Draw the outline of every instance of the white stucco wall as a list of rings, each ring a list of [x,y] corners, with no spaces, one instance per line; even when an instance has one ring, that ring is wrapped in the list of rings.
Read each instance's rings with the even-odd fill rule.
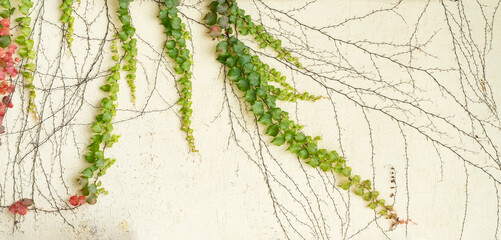
[[[239,1],[240,6],[270,29],[271,33],[283,33],[284,45],[299,53],[307,69],[327,77],[310,76],[293,71],[272,59],[262,58],[281,70],[298,90],[331,97],[314,103],[304,102],[282,104],[310,135],[324,137],[319,146],[343,152],[354,172],[373,181],[376,187],[388,201],[394,192],[395,207],[402,218],[410,218],[418,224],[402,225],[390,232],[390,221],[376,217],[358,196],[333,187],[337,184],[331,173],[326,174],[313,169],[282,148],[270,145],[268,136],[259,141],[255,120],[244,103],[238,100],[223,80],[221,66],[215,59],[215,44],[206,33],[207,29],[194,21],[189,21],[194,59],[193,98],[193,125],[199,154],[189,153],[180,125],[172,63],[160,53],[165,38],[157,19],[158,5],[150,1],[133,1],[131,11],[138,38],[137,104],[132,106],[127,85],[122,82],[115,128],[121,139],[107,154],[117,158],[117,162],[101,180],[110,194],[100,198],[98,204],[59,212],[30,211],[28,215],[14,218],[6,208],[21,197],[33,197],[37,208],[50,211],[66,207],[68,197],[78,192],[74,180],[85,164],[82,157],[89,138],[88,124],[95,116],[100,94],[98,88],[104,81],[105,71],[111,64],[108,44],[96,66],[91,66],[106,28],[106,8],[102,1],[83,1],[76,9],[75,40],[70,53],[62,42],[57,1],[36,2],[33,17],[40,14],[34,30],[38,47],[37,75],[36,80],[42,124],[37,126],[24,112],[25,104],[20,82],[15,100],[18,104],[7,116],[6,125],[10,131],[2,137],[0,169],[5,175],[1,183],[0,239],[288,239],[405,239],[500,239],[499,226],[501,169],[495,164],[501,144],[499,105],[492,109],[479,100],[478,83],[483,70],[492,92],[486,95],[501,103],[500,26],[499,13],[493,11],[497,1],[485,1],[483,16],[477,4],[466,1],[404,1],[394,7],[397,1],[337,1],[319,0],[306,4],[302,1],[266,1],[270,8],[257,1]],[[201,22],[209,2],[186,1],[180,11],[191,19]],[[323,29],[325,35],[302,26],[272,9],[285,11],[301,23]],[[109,11],[117,28],[116,1],[108,1]],[[455,24],[462,20],[471,30],[459,35]],[[385,107],[383,112],[359,107],[351,99],[375,107]],[[494,32],[486,32],[483,17],[492,20]],[[372,96],[359,89],[371,89],[388,98]],[[407,104],[389,98],[410,102],[426,110],[428,115]],[[395,168],[396,186],[390,182],[391,167]],[[467,108],[471,115],[462,107],[466,95],[469,99]],[[468,52],[472,57],[457,57],[458,52]],[[458,49],[453,49],[452,36],[456,37]],[[468,78],[460,78],[458,65]],[[355,72],[340,68],[349,66],[359,72]],[[280,26],[269,14],[281,20]],[[451,23],[447,26],[445,13]],[[333,89],[329,92],[322,84]]]

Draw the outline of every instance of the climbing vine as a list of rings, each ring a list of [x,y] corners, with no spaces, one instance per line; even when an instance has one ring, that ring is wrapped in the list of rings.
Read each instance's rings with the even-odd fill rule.
[[[82,170],[78,183],[81,187],[81,192],[84,196],[72,196],[69,201],[73,206],[77,206],[86,202],[90,204],[95,204],[100,194],[107,194],[108,192],[101,186],[101,182],[97,179],[106,173],[106,170],[114,164],[116,160],[105,156],[105,150],[113,146],[118,141],[119,135],[113,134],[113,119],[116,114],[116,102],[118,98],[117,94],[119,90],[120,70],[119,55],[117,47],[117,41],[114,39],[111,50],[113,54],[112,58],[115,62],[115,65],[109,69],[110,74],[106,80],[106,84],[102,85],[100,89],[108,95],[101,100],[101,114],[97,115],[94,122],[91,127],[92,134],[91,143],[87,146],[88,151],[84,156],[86,161],[92,165]]]
[[[0,105],[0,134],[5,133],[5,128],[3,125],[3,121],[8,108],[12,108],[13,106],[11,95],[14,91],[15,87],[12,80],[13,77],[17,76],[18,71],[15,67],[15,62],[20,61],[17,58],[13,59],[13,55],[17,47],[11,40],[10,31],[10,18],[15,8],[11,8],[10,0],[1,0],[0,5],[3,9],[0,13],[1,18],[0,23],[1,26],[0,31],[0,96],[3,96]]]
[[[192,74],[191,67],[193,63],[191,54],[186,45],[186,41],[190,39],[190,33],[186,30],[186,26],[178,15],[178,9],[179,1],[165,1],[166,8],[160,10],[159,16],[158,16],[166,30],[165,32],[168,38],[165,47],[168,56],[177,64],[174,68],[174,71],[181,76],[178,81],[179,85],[183,88],[180,91],[180,98],[177,103],[181,106],[180,112],[182,115],[181,119],[182,123],[182,131],[186,132],[187,136],[186,139],[192,152],[198,152],[195,147],[193,132],[191,125],[191,119],[193,111],[191,107],[192,103],[191,99],[192,93]]]
[[[224,160],[226,151],[241,154],[231,162],[210,162],[236,167],[235,176],[242,179],[238,170],[251,165],[270,200],[269,206],[285,235],[291,233],[303,238],[332,239],[332,224],[340,228],[339,235],[348,239],[373,226],[386,235],[382,222],[395,226],[412,222],[418,214],[409,211],[409,205],[417,206],[410,196],[415,194],[422,169],[416,170],[416,166],[436,171],[446,187],[455,184],[464,186],[462,230],[472,207],[471,191],[480,191],[469,182],[473,174],[484,176],[492,183],[491,189],[499,206],[499,151],[496,135],[500,130],[489,73],[485,70],[487,54],[494,44],[492,31],[497,8],[480,6],[485,20],[484,34],[474,34],[462,2],[440,1],[445,23],[426,41],[427,33],[417,31],[428,10],[423,10],[407,43],[346,31],[356,29],[358,23],[367,24],[378,14],[395,13],[407,28],[414,23],[412,17],[401,15],[400,2],[387,9],[381,9],[356,17],[319,24],[298,16],[311,9],[321,8],[319,1],[310,1],[299,8],[283,10],[266,1],[210,0],[193,2],[176,0],[133,2],[150,7],[147,29],[142,18],[131,19],[137,13],[131,0],[78,2],[79,9],[73,6],[74,0],[57,1],[61,15],[47,17],[47,6],[43,1],[19,0],[14,8],[8,0],[0,0],[0,132],[6,139],[5,183],[0,182],[1,207],[14,215],[15,225],[29,213],[48,212],[60,212],[96,202],[114,186],[103,188],[102,177],[116,161],[108,151],[119,139],[114,127],[125,127],[119,132],[137,135],[137,145],[117,146],[133,154],[128,160],[141,162],[155,170],[158,164],[199,164],[177,160],[174,152],[152,151],[168,146],[158,146],[155,137],[172,125],[165,114],[173,113],[174,123],[180,120],[180,134],[191,152],[219,149],[217,156]],[[450,183],[446,172],[448,164],[464,164],[464,183]],[[351,197],[367,206],[367,222],[352,219]],[[118,108],[119,83],[126,79],[131,95],[121,90],[120,95],[131,97],[132,108]],[[432,156],[440,167],[411,162],[410,154]],[[376,131],[391,131],[400,143],[397,154],[387,147],[387,136]],[[451,110],[450,115],[441,111],[433,95],[427,92],[431,86]],[[414,141],[425,141],[433,153],[412,153]],[[434,50],[436,38],[453,46],[443,55]],[[43,33],[59,33],[59,45],[45,42]],[[197,140],[210,137],[221,141],[220,135],[229,139],[220,142],[201,145]],[[162,130],[154,129],[147,115],[158,115]],[[329,135],[311,131],[311,126],[329,126]],[[199,29],[204,31],[202,46],[193,44],[191,37],[197,40]],[[92,83],[106,79],[98,94],[85,94],[97,90]],[[281,149],[294,161],[284,161],[275,153]],[[451,60],[451,64],[429,64],[428,59]],[[86,164],[68,176],[68,165]],[[75,16],[77,21],[86,32],[74,34]],[[194,118],[206,126],[199,132],[194,130]],[[161,134],[162,141],[171,141],[175,135]],[[388,186],[379,178],[389,171]],[[14,108],[13,100],[21,100],[21,108]],[[304,91],[303,84],[311,84],[312,90]],[[316,48],[316,42],[333,44]],[[111,45],[111,56],[102,48]],[[316,114],[303,112],[305,105]],[[332,111],[318,112],[327,105]],[[208,60],[199,52],[212,54]],[[207,105],[213,105],[205,111],[197,111]],[[76,151],[66,153],[69,144]],[[378,127],[379,121],[392,126]],[[111,57],[113,64],[111,68],[106,65]],[[44,175],[48,188],[39,178]],[[199,71],[194,65],[202,67],[212,66]],[[322,147],[333,142],[336,147]],[[70,178],[76,185],[66,184]],[[136,83],[142,91],[136,93]],[[26,91],[14,91],[24,86]],[[349,132],[356,128],[357,134]]]
[[[67,41],[70,48],[74,39],[73,36],[74,30],[74,26],[75,17],[71,15],[73,15],[73,5],[74,1],[72,0],[62,0],[62,4],[60,6],[61,11],[62,9],[62,14],[60,20],[62,23],[66,25],[66,30],[65,37]]]
[[[21,70],[21,73],[24,78],[25,82],[25,87],[29,90],[28,110],[32,113],[35,120],[38,121],[37,111],[35,103],[36,94],[35,89],[33,82],[34,78],[33,73],[35,71],[36,67],[34,63],[30,61],[36,59],[36,52],[33,50],[34,40],[30,38],[31,32],[31,17],[28,16],[30,11],[33,6],[33,1],[29,0],[23,0],[18,7],[20,12],[24,16],[16,18],[16,22],[18,22],[21,28],[21,35],[14,40],[19,44],[20,48],[18,52],[19,56],[23,59],[24,64]]]
[[[234,0],[212,1],[209,7],[211,12],[206,15],[205,19],[210,28],[209,34],[214,38],[220,40],[216,47],[216,51],[218,55],[217,60],[228,68],[227,77],[244,93],[244,97],[251,107],[250,109],[262,125],[266,127],[266,134],[273,137],[272,144],[279,146],[288,145],[287,150],[297,155],[313,168],[319,167],[326,172],[333,171],[348,179],[339,186],[345,190],[353,189],[355,194],[363,197],[368,203],[368,208],[377,209],[379,214],[395,222],[399,221],[396,213],[392,205],[386,205],[384,199],[379,198],[379,192],[372,189],[372,184],[370,180],[362,180],[359,175],[354,175],[351,168],[346,164],[346,160],[335,151],[331,151],[324,149],[318,149],[317,142],[322,138],[307,136],[300,130],[304,127],[289,119],[289,113],[278,107],[276,103],[278,94],[282,94],[282,90],[275,91],[276,87],[271,87],[269,78],[276,79],[280,74],[274,69],[270,69],[269,65],[261,61],[257,55],[252,54],[250,48],[236,37],[236,30],[243,35],[250,33],[259,44],[260,48],[272,47],[280,58],[292,63],[300,69],[301,65],[296,57],[292,57],[290,52],[280,46],[280,42],[264,32],[264,26],[254,24],[244,10],[239,8]],[[280,77],[280,84],[287,86],[284,78]],[[306,93],[304,99],[311,99]]]
[[[125,53],[124,56],[125,64],[122,69],[127,72],[126,79],[131,92],[131,100],[135,105],[136,95],[135,76],[137,60],[136,58],[138,53],[136,45],[137,45],[137,39],[134,38],[135,28],[131,24],[131,18],[129,14],[129,5],[134,0],[119,0],[119,8],[118,13],[120,21],[122,25],[121,31],[119,32],[118,36],[123,43],[122,47]]]

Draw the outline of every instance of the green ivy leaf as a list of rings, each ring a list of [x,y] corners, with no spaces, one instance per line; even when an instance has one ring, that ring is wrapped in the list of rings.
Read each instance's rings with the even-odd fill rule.
[[[183,70],[188,71],[190,70],[191,64],[189,61],[185,61],[182,65]]]
[[[372,193],[368,192],[364,194],[363,195],[363,199],[366,201],[370,201],[371,199],[371,194]]]
[[[215,24],[216,24],[217,20],[217,15],[213,12],[209,12],[205,17],[204,19],[209,26],[211,26]]]
[[[280,108],[274,108],[271,110],[272,118],[275,120],[279,121],[281,118],[281,114],[282,112]]]
[[[341,172],[344,176],[349,177],[351,174],[351,169],[350,167],[347,167],[343,168]]]
[[[303,148],[303,149],[300,150],[298,154],[301,159],[307,159],[309,156],[309,154],[307,150]]]
[[[84,156],[87,162],[92,163],[95,161],[95,157],[93,153],[91,152],[89,152],[84,155]]]
[[[89,168],[87,168],[82,171],[82,176],[86,178],[92,178],[93,176],[93,171]]]
[[[94,163],[94,166],[98,168],[103,168],[105,164],[105,160],[103,158],[99,158],[101,159],[97,159]]]
[[[236,62],[236,59],[234,57],[230,56],[227,58],[226,59],[225,64],[226,66],[231,67],[235,66]]]
[[[285,138],[287,142],[291,143],[294,138],[295,133],[293,131],[289,130],[284,134],[285,136]]]
[[[217,11],[219,14],[223,14],[223,15],[227,13],[228,9],[229,9],[228,4],[224,3],[225,4],[218,4],[217,7]]]
[[[243,68],[245,73],[249,73],[253,71],[254,71],[254,65],[251,63],[247,63],[243,65]]]
[[[285,139],[283,135],[281,135],[279,136],[274,138],[272,141],[273,144],[279,146],[283,145],[285,143]]]
[[[296,143],[292,144],[286,149],[293,153],[298,154],[301,149],[302,149],[301,144]]]
[[[372,188],[372,184],[370,180],[365,180],[361,183],[362,185],[363,186],[368,189],[371,189]],[[351,167],[350,170],[351,172]]]
[[[319,159],[317,157],[313,157],[307,162],[305,162],[309,165],[314,168],[318,167],[320,163],[319,164]]]
[[[230,69],[228,73],[228,77],[233,81],[237,81],[241,76],[241,69],[237,67],[234,67]]]
[[[126,41],[128,38],[128,34],[125,32],[123,31],[119,33],[118,36],[121,40],[122,41]]]
[[[96,194],[97,192],[97,186],[94,184],[90,184],[87,188],[88,192],[91,194]]]
[[[261,123],[265,125],[270,125],[272,122],[272,118],[270,113],[266,113],[262,115],[261,115],[258,120]]]
[[[25,45],[26,37],[22,36],[18,36],[15,40],[17,43],[23,46]]]
[[[120,20],[123,25],[130,25],[130,17],[127,15],[122,15],[121,17],[120,15]]]
[[[60,19],[61,22],[64,23],[68,23],[69,19],[69,16],[64,14],[63,14]],[[7,14],[5,10],[1,12],[0,15],[1,17],[6,18],[8,17],[8,11]]]
[[[233,45],[233,48],[235,52],[239,55],[242,55],[246,47],[241,41],[238,41],[237,43]]]
[[[263,99],[267,97],[268,91],[267,87],[265,86],[261,86],[263,87],[257,88],[257,95],[261,98]]]
[[[368,206],[369,208],[374,209],[377,207],[377,203],[373,202],[371,202]]]
[[[19,7],[19,11],[24,15],[28,15],[29,13],[29,11],[30,7],[26,5],[20,5]]]
[[[334,170],[336,173],[341,174],[342,170],[343,172],[344,167],[340,164],[339,163],[335,165]]]
[[[289,120],[287,119],[282,119],[279,124],[280,129],[285,130],[289,129]]]
[[[165,45],[167,49],[168,49],[170,50],[175,48],[176,44],[177,43],[173,40],[168,40],[170,41],[167,41],[166,45]]]
[[[228,42],[226,41],[222,41],[218,43],[216,47],[218,53],[221,54],[226,54],[228,51]]]
[[[328,172],[332,170],[332,164],[326,161],[325,161],[320,164],[320,168],[325,172]]]
[[[211,12],[216,13],[217,11],[217,10],[219,3],[216,1],[214,1],[210,3],[209,7],[211,11]]]
[[[162,22],[166,20],[168,17],[168,10],[166,9],[162,9],[161,11],[160,9],[159,15],[158,17],[160,18]]]
[[[318,149],[317,151],[317,145],[316,143],[310,142],[307,147],[308,152],[311,154],[313,154],[317,153]]]
[[[249,81],[252,86],[258,87],[260,84],[260,77],[258,73],[256,72],[251,72],[248,77]]]
[[[171,24],[172,28],[177,30],[178,28],[179,30],[182,22],[180,18],[178,17],[173,17],[171,20]]]
[[[102,117],[102,121],[107,123],[111,121],[112,119],[112,113],[109,111],[105,111],[107,112],[104,112]]]
[[[256,101],[257,97],[256,99],[256,90],[252,89],[248,90],[245,94],[244,97],[246,101],[252,104]]]
[[[25,64],[24,67],[25,69],[32,72],[35,71],[36,66],[35,65],[34,63],[27,63],[29,64]]]
[[[27,39],[25,43],[25,45],[28,50],[32,50],[33,49],[34,41],[31,39]]]
[[[243,54],[245,55],[240,55],[238,61],[238,63],[242,66],[247,63],[250,63],[251,59],[251,56],[247,54]]]
[[[6,48],[11,45],[11,39],[10,35],[5,35],[0,37],[0,47],[2,48]]]
[[[36,52],[32,50],[31,50],[29,51],[28,52],[28,58],[34,60],[36,57]]]
[[[276,97],[272,95],[271,95],[267,97],[266,98],[266,103],[269,107],[273,108],[276,107]]]
[[[263,114],[264,112],[264,103],[262,101],[258,100],[253,104],[253,105],[251,109],[251,110],[254,114],[259,116]]]
[[[29,27],[24,26],[24,27],[21,28],[21,34],[26,37],[28,38],[31,32],[31,28]]]
[[[352,181],[354,184],[358,184],[360,182],[361,178],[359,175],[355,175],[352,179]]]
[[[361,196],[364,194],[364,188],[363,187],[359,187],[357,188],[356,188],[354,192],[355,192],[356,195]]]
[[[100,123],[98,122],[96,122],[96,124],[95,122],[91,128],[94,133],[101,133],[102,131],[102,127]]]
[[[221,16],[219,19],[218,23],[219,25],[222,29],[226,29],[229,28],[229,18],[226,16]]]
[[[297,142],[305,142],[306,140],[306,136],[304,134],[300,133],[296,133],[295,137],[294,137]]]
[[[351,182],[350,181],[346,181],[341,185],[340,186],[341,188],[345,190],[349,190],[351,186]]]
[[[250,87],[248,79],[240,79],[237,83],[237,85],[238,89],[242,91],[246,91],[250,89]]]
[[[266,134],[274,137],[277,136],[278,132],[279,134],[279,129],[277,125],[272,125],[269,127],[268,128],[266,132]]]
[[[101,136],[103,136],[102,138],[103,142],[107,142],[111,140],[111,136],[109,132],[106,132],[106,133]]]
[[[169,50],[167,53],[170,58],[175,59],[178,55],[178,49],[176,48],[172,48],[174,49]]]

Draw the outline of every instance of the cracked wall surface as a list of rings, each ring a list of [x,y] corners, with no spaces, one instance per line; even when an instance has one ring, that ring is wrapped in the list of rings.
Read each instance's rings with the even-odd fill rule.
[[[99,198],[98,204],[72,209],[67,200],[79,190],[75,179],[86,165],[83,155],[91,134],[88,127],[100,108],[100,89],[112,64],[110,48],[114,33],[121,28],[116,15],[117,1],[83,0],[75,5],[75,39],[69,49],[60,21],[59,1],[36,1],[31,14],[37,59],[34,83],[40,120],[38,125],[27,112],[27,95],[21,77],[14,79],[17,88],[13,96],[15,107],[9,110],[4,121],[7,132],[1,136],[0,179],[0,239],[385,239],[501,239],[501,123],[498,104],[501,100],[501,24],[498,0],[459,1],[417,0],[359,0],[355,1],[329,0],[238,0],[240,6],[303,62],[304,71],[278,59],[273,52],[261,49],[248,38],[242,38],[262,60],[281,71],[296,89],[325,97],[316,102],[279,103],[280,107],[289,111],[293,120],[305,126],[304,131],[313,136],[322,136],[319,147],[338,150],[358,175],[371,180],[383,197],[393,203],[400,216],[414,222],[391,229],[391,222],[378,216],[357,196],[339,188],[337,175],[312,168],[283,148],[272,145],[239,93],[226,77],[223,67],[216,61],[215,44],[202,21],[210,1],[192,0],[182,2],[180,12],[193,38],[188,45],[193,55],[193,128],[199,154],[191,153],[180,128],[177,78],[172,62],[162,48],[166,39],[158,19],[159,1],[133,0],[130,10],[138,41],[137,101],[133,106],[125,79],[121,81],[115,128],[122,138],[106,154],[118,160],[101,179],[109,194]],[[35,205],[26,216],[15,216],[7,210],[10,205],[24,197],[34,199]]]

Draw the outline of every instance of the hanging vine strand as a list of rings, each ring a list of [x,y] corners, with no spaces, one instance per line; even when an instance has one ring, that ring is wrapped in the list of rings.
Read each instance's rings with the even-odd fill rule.
[[[34,83],[33,85],[34,76],[33,74],[36,68],[36,64],[32,62],[36,57],[36,53],[33,49],[34,45],[34,41],[30,38],[31,34],[31,17],[28,16],[33,5],[33,1],[29,0],[23,0],[18,7],[19,10],[23,16],[15,19],[19,24],[21,28],[21,35],[14,40],[19,44],[20,48],[18,51],[19,56],[23,59],[24,64],[22,70],[21,68],[21,73],[25,81],[25,88],[27,88],[29,92],[28,111],[32,113],[35,120],[37,123],[39,120],[37,114],[37,109],[35,103],[36,93]]]
[[[180,96],[178,103],[181,107],[180,112],[182,115],[181,119],[182,123],[181,130],[187,134],[186,138],[192,152],[197,152],[194,141],[193,130],[191,127],[191,119],[193,112],[191,107],[192,103],[191,99],[192,93],[192,74],[191,67],[193,63],[192,60],[192,56],[186,45],[186,41],[190,39],[190,33],[186,30],[186,26],[178,15],[178,9],[179,1],[165,1],[166,8],[162,9],[158,16],[166,30],[165,32],[168,38],[165,47],[167,54],[177,65],[174,67],[174,71],[181,76],[178,81],[178,82],[181,87]]]
[[[251,18],[243,15],[244,11],[238,8],[235,1],[213,1],[209,7],[211,11],[206,17],[207,23],[211,28],[209,34],[214,38],[223,39],[217,45],[217,60],[228,67],[227,77],[244,93],[244,98],[252,107],[250,108],[260,123],[267,127],[266,134],[273,137],[272,143],[277,146],[288,145],[287,150],[297,155],[313,168],[319,167],[326,172],[334,171],[348,179],[339,186],[345,190],[354,189],[355,194],[363,197],[365,201],[369,202],[368,207],[372,209],[378,209],[379,214],[390,219],[396,224],[399,220],[392,205],[386,205],[385,199],[379,199],[379,192],[372,190],[372,184],[370,180],[362,180],[360,176],[352,174],[352,169],[346,165],[346,160],[335,151],[329,151],[325,149],[318,149],[317,143],[321,138],[308,136],[301,132],[302,126],[295,123],[289,119],[289,113],[276,106],[277,97],[270,93],[270,87],[268,80],[271,73],[269,66],[260,61],[259,57],[250,53],[250,49],[233,34],[235,29],[241,30],[243,26],[242,21],[236,22],[241,18]],[[244,30],[260,34],[264,31],[260,25],[248,24]],[[272,37],[266,35],[260,38],[270,39],[259,43],[261,48],[265,48],[269,42],[277,43]],[[302,66],[295,57],[287,57],[287,60],[292,62],[298,67]],[[275,45],[280,54],[291,55],[288,51]]]
[[[122,47],[125,53],[124,58],[125,64],[122,69],[127,72],[126,79],[131,92],[131,99],[133,104],[135,104],[136,98],[136,86],[135,86],[137,57],[138,51],[136,46],[137,44],[137,39],[134,38],[135,28],[131,24],[131,18],[129,13],[129,9],[130,3],[134,0],[118,0],[119,4],[119,8],[118,12],[119,18],[122,24],[122,28],[118,35],[123,44]]]

